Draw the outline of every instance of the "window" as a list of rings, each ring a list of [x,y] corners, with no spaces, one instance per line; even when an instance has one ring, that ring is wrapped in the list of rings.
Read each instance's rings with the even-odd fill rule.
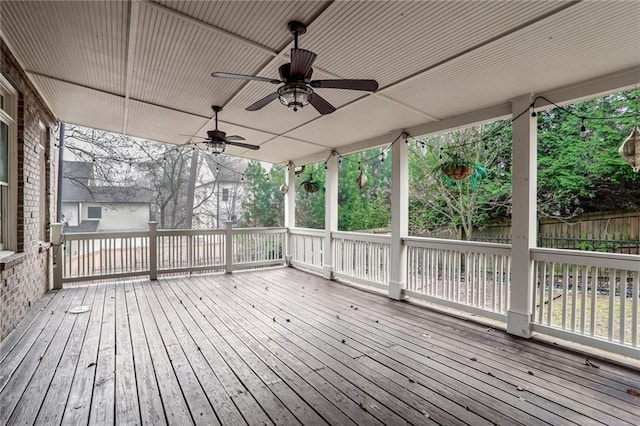
[[[17,211],[17,172],[16,168],[17,160],[17,124],[16,120],[17,114],[17,102],[18,96],[16,91],[4,77],[0,74],[0,251],[12,250],[16,249]]]
[[[222,191],[222,201],[228,201],[229,199],[229,190],[228,188],[224,188]]]
[[[101,219],[101,207],[88,207],[87,215],[88,219]]]

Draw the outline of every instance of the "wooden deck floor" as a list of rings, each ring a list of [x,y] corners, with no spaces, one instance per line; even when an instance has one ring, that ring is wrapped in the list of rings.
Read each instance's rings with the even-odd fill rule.
[[[73,288],[49,293],[32,313],[0,346],[0,424],[242,424],[361,424],[525,424],[640,424],[640,398],[628,393],[628,389],[640,390],[640,373],[599,362],[586,366],[584,357],[553,347],[515,338],[495,330],[335,283],[290,268],[265,271],[121,283]],[[74,315],[73,308],[84,305],[91,311]]]

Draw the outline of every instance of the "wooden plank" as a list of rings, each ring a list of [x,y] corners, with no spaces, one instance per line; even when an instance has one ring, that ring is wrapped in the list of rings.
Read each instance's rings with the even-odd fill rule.
[[[134,359],[136,386],[138,394],[137,397],[139,404],[141,424],[158,425],[167,423],[157,380],[147,338],[143,326],[137,299],[131,283],[125,283],[124,286],[131,338],[132,350],[135,355]]]
[[[63,298],[64,291],[53,290],[45,293],[39,301],[37,301],[25,317],[0,343],[0,367],[9,353],[14,350],[18,350],[21,345],[25,352],[31,344],[26,344],[22,340],[38,334],[35,330],[40,330],[47,319],[47,310],[51,310],[56,308]]]
[[[326,397],[337,392],[336,388],[328,386],[309,366],[298,359],[294,354],[300,355],[300,348],[292,348],[292,353],[275,341],[280,336],[268,327],[257,327],[255,322],[247,320],[244,315],[249,304],[229,306],[224,298],[218,298],[217,306],[221,309],[216,310],[219,317],[251,350],[255,354],[280,377],[310,406],[327,422],[331,424],[355,424]],[[349,408],[356,413],[362,413],[358,406],[353,405]],[[195,279],[196,284],[203,284],[199,279]],[[316,367],[319,362],[315,362]]]
[[[288,287],[287,289],[287,293],[290,294],[291,291]],[[395,330],[395,332],[400,332],[403,330]],[[571,394],[575,395],[576,394],[572,392]],[[360,312],[362,313],[363,311],[361,310]],[[274,290],[275,290],[275,288],[271,289]],[[611,418],[608,419],[611,420]],[[603,406],[602,408],[604,408]],[[506,398],[506,395],[505,396]]]
[[[6,375],[7,379],[0,391],[0,424],[7,423],[13,411],[18,404],[22,394],[29,384],[58,332],[64,333],[65,318],[69,317],[65,313],[74,303],[78,303],[82,300],[83,294],[82,289],[77,291],[71,291],[70,297],[66,298],[60,309],[53,311],[44,329],[38,334],[37,339],[13,371],[7,371],[2,373]],[[51,356],[47,360],[48,365],[51,361]]]
[[[405,379],[402,384],[391,383],[388,379],[379,375],[377,371],[362,366],[357,363],[353,364],[353,359],[345,357],[338,352],[334,352],[329,355],[334,358],[334,360],[328,359],[324,361],[329,366],[345,377],[349,377],[351,382],[358,386],[370,386],[367,381],[371,381],[380,388],[377,394],[382,400],[378,402],[384,404],[388,399],[385,391],[392,388],[394,396],[402,396],[401,401],[409,403],[411,402],[414,409],[420,413],[424,411],[428,412],[436,420],[441,423],[456,422],[449,413],[442,411],[439,407],[443,401],[437,400],[429,400],[417,399],[413,396],[409,395],[404,387],[409,384],[409,374]],[[413,411],[400,408],[396,405],[398,411],[398,415],[405,416]],[[335,365],[335,360],[340,360],[347,367],[346,369]],[[506,420],[513,423],[513,419],[498,416],[498,419]],[[350,336],[350,338],[347,344],[351,345],[356,337]],[[475,415],[475,423],[481,423],[481,418]],[[273,293],[269,299],[264,301],[263,306],[273,299]],[[296,318],[308,322],[309,318],[298,317],[296,314]],[[314,312],[310,312],[310,317],[318,315]],[[449,393],[458,396],[458,391]],[[326,319],[320,324],[324,324],[330,320]],[[462,410],[468,411],[463,407],[458,407]],[[406,420],[409,421],[416,421],[416,419]],[[359,374],[362,379],[357,379]],[[460,385],[454,384],[454,388]],[[466,406],[472,406],[473,402]],[[476,404],[481,408],[482,404]],[[282,299],[276,302],[281,303]],[[368,389],[375,389],[373,386]],[[293,340],[293,336],[288,337]],[[317,356],[322,356],[321,352]],[[355,370],[352,372],[348,369]]]
[[[204,318],[201,314],[189,300],[185,299],[183,305],[185,310],[178,310],[178,315],[185,326],[189,330],[194,341],[200,349],[208,364],[215,367],[213,370],[216,377],[224,387],[227,393],[231,398],[247,423],[253,425],[272,424],[271,421],[260,405],[247,390],[235,371],[230,366],[228,362],[218,351],[217,347],[209,340],[211,335],[205,324],[205,329],[201,328],[201,324],[204,324]]]
[[[35,322],[29,327],[28,332],[11,347],[9,343],[3,342],[2,347],[6,350],[4,358],[0,364],[0,392],[4,388],[11,377],[22,362],[24,357],[30,352],[36,343],[47,338],[48,333],[52,332],[56,320],[61,319],[59,308],[62,307],[64,312],[69,305],[71,295],[65,290],[60,290],[56,292],[59,296],[56,299],[57,304],[49,306],[47,310],[43,311],[43,315],[39,315]]]
[[[164,407],[164,413],[167,423],[171,425],[182,425],[193,424],[194,422],[181,389],[170,359],[162,340],[161,335],[145,294],[144,287],[154,285],[148,282],[134,282],[133,286],[144,331],[146,336],[158,386]]]
[[[138,424],[141,422],[140,411],[138,396],[136,371],[130,331],[129,315],[125,290],[124,284],[120,283],[115,286],[115,398],[115,420],[116,424]]]
[[[171,290],[162,288],[166,285],[163,281],[159,281],[160,285],[150,287],[154,289],[155,297],[162,306],[166,306],[164,312],[183,350],[188,361],[196,374],[198,381],[211,405],[220,422],[226,424],[245,424],[240,413],[222,384],[214,373],[214,369],[204,356],[201,349],[195,341],[189,330],[176,312],[185,310],[182,304],[180,304]],[[172,285],[178,284],[172,281]],[[169,298],[165,293],[169,292]]]
[[[492,333],[486,333],[487,326],[466,321],[462,321],[406,303],[395,303],[387,299],[346,287],[345,291],[333,294],[336,299],[353,304],[369,305],[373,311],[380,309],[380,317],[394,321],[402,317],[405,324],[411,324],[417,322],[423,323],[427,328],[433,324],[432,331],[449,335],[461,335],[471,343],[490,349],[516,354],[520,358],[525,357],[527,362],[533,362],[547,364],[553,369],[564,369],[573,374],[598,381],[611,380],[608,384],[626,390],[629,386],[633,386],[633,381],[628,379],[628,371],[619,367],[603,364],[601,369],[575,368],[576,365],[584,365],[584,358],[576,354],[523,339],[517,339],[502,332]],[[330,287],[345,287],[332,281],[325,284]],[[386,313],[384,307],[393,305],[392,313]],[[286,290],[294,293],[299,290],[290,285]],[[281,276],[283,270],[276,270],[276,275]],[[313,277],[314,281],[322,278]],[[293,276],[288,279],[296,280]]]
[[[96,363],[95,370],[95,376],[90,409],[90,422],[97,424],[113,424],[115,420],[114,405],[115,407],[115,285],[109,283],[106,290],[103,311],[103,317]]]
[[[53,378],[48,389],[36,393],[37,400],[42,401],[42,407],[39,413],[30,407],[33,416],[37,415],[37,418],[22,419],[20,423],[29,423],[48,424],[60,424],[63,416],[69,393],[80,356],[89,328],[91,318],[95,313],[91,310],[77,315],[69,340],[66,343],[59,363],[55,369]],[[96,286],[88,289],[82,304],[91,309],[99,292]]]
[[[246,389],[236,374],[229,366],[226,359],[222,357],[210,340],[208,335],[201,329],[200,324],[195,320],[201,316],[191,303],[185,301],[184,306],[185,310],[177,310],[180,320],[189,331],[193,340],[206,360],[209,366],[216,366],[212,370],[217,380],[219,380],[227,393],[231,398],[246,422],[252,425],[272,424],[269,418],[258,403]],[[225,417],[223,414],[222,421],[232,423],[236,421],[235,416]]]
[[[144,292],[161,335],[162,341],[178,381],[179,386],[191,413],[192,418],[195,424],[220,424],[212,406],[193,367],[186,356],[184,349],[174,329],[172,322],[167,316],[167,312],[170,308],[169,304],[165,305],[158,300],[155,291],[159,287],[159,283],[143,285]]]
[[[231,326],[225,323],[220,317],[221,313],[207,305],[207,321],[213,325],[220,336],[250,367],[259,379],[288,407],[297,420],[303,424],[325,424],[321,417],[308,405],[301,399],[297,393],[288,386],[275,386],[281,382],[286,383],[281,376],[255,354],[247,345],[247,343],[240,338],[231,330]],[[252,392],[252,387],[246,386]]]
[[[78,319],[78,314],[72,314],[67,311],[57,331],[39,362],[38,366],[12,414],[9,422],[13,424],[33,424],[43,403],[43,395],[47,393],[55,373],[56,368],[60,365],[63,353],[67,344],[76,344],[83,339],[84,332],[83,323],[77,328],[77,332],[73,333],[74,327]],[[90,290],[80,289],[77,293],[71,306],[72,308],[85,302],[90,304],[93,297],[94,291]],[[84,314],[84,318],[88,318],[88,314]]]
[[[190,310],[194,318],[197,318],[200,327],[212,344],[230,367],[246,389],[260,405],[273,423],[285,425],[290,424],[300,424],[287,407],[271,390],[266,383],[273,384],[279,381],[278,377],[270,373],[258,364],[258,371],[254,370],[256,366],[250,359],[246,359],[236,352],[232,346],[220,334],[216,323],[212,320],[214,316],[204,300],[192,300],[183,300],[183,304]]]
[[[67,424],[87,424],[89,420],[97,360],[103,317],[103,310],[107,287],[106,285],[100,285],[97,289],[91,309],[91,313],[86,335],[81,350],[72,379],[72,383],[68,395],[62,419],[62,423]],[[40,424],[48,424],[50,423],[44,422]]]
[[[296,321],[292,319],[289,323],[282,321],[276,322],[273,330],[279,327],[286,329],[282,333],[282,338],[295,344],[295,348],[291,352],[301,359],[307,359],[304,353],[313,354],[315,357],[323,359],[322,363],[328,365],[320,370],[324,371],[328,368],[335,369],[336,362],[341,362],[346,364],[350,364],[354,362],[353,358],[343,354],[341,360],[336,359],[335,352],[340,352],[335,348],[329,346],[330,353],[334,354],[333,357],[323,354],[324,351],[320,351],[314,346],[318,340],[313,338],[299,339],[297,336],[301,327],[297,326],[298,323],[305,325],[303,321]],[[352,399],[351,404],[356,404],[356,411],[354,412],[352,407],[348,407],[350,411],[344,411],[356,421],[356,416],[360,412],[368,413],[366,406],[362,407],[358,404],[363,404],[363,397],[353,398],[353,395],[362,395],[362,390],[353,391],[354,387],[348,383],[344,378],[337,382],[333,379],[331,382],[333,386],[339,386],[339,390],[348,398]],[[266,300],[251,311],[259,312],[270,303]],[[270,314],[271,315],[277,311],[277,308],[266,315],[267,324],[272,323]],[[389,415],[398,419],[397,415],[385,408],[383,412]],[[374,403],[371,403],[371,407],[376,408],[383,407],[378,400]],[[270,332],[269,337],[274,341],[278,340],[277,336]],[[384,416],[379,418],[379,421],[388,422],[390,418]],[[425,421],[421,414],[418,418],[420,422]],[[231,301],[235,300],[235,296],[233,299],[229,298],[227,300]],[[241,309],[236,309],[231,312],[237,312]],[[295,371],[301,371],[296,366]],[[399,394],[402,396],[402,389]],[[308,379],[307,374],[304,379]],[[340,382],[340,386],[335,384]],[[425,401],[420,401],[420,405]],[[364,423],[369,423],[370,419]],[[223,299],[219,297],[217,300]]]

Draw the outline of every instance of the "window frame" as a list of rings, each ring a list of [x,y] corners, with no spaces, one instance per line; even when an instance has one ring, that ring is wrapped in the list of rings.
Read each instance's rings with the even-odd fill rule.
[[[18,101],[19,93],[13,86],[5,76],[0,73],[0,95],[3,99],[2,106],[0,109],[0,121],[4,123],[8,127],[7,172],[7,182],[1,182],[2,190],[0,190],[0,197],[2,197],[2,203],[0,203],[0,208],[2,208],[0,226],[2,229],[0,243],[0,257],[12,254],[17,248],[17,222],[18,188],[17,146],[18,130]]]
[[[87,219],[90,220],[98,220],[102,219],[102,206],[87,206]],[[98,209],[99,213],[99,217],[92,217],[90,213],[91,209]]]

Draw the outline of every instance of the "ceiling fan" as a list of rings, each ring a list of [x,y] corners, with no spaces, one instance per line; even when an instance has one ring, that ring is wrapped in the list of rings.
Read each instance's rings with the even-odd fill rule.
[[[226,133],[218,129],[218,113],[222,111],[222,107],[213,105],[212,108],[215,114],[215,130],[211,130],[207,131],[208,138],[203,138],[199,136],[191,135],[182,135],[184,136],[188,136],[192,138],[197,138],[204,139],[203,143],[208,147],[206,148],[215,155],[218,155],[223,153],[227,145],[237,146],[252,150],[257,150],[261,147],[255,145],[239,142],[246,139],[237,135],[226,136]]]
[[[374,80],[350,79],[311,80],[313,71],[312,66],[317,56],[314,52],[298,48],[298,36],[306,33],[306,27],[303,23],[296,21],[288,22],[288,27],[294,38],[294,46],[291,50],[291,62],[283,65],[279,69],[280,79],[271,79],[263,77],[221,72],[215,72],[210,75],[214,77],[256,81],[277,84],[285,83],[277,89],[277,91],[263,98],[246,108],[249,112],[259,110],[277,98],[285,105],[294,111],[302,108],[310,103],[320,114],[330,114],[337,109],[312,89],[321,88],[346,89],[375,92],[378,88],[378,83]]]

